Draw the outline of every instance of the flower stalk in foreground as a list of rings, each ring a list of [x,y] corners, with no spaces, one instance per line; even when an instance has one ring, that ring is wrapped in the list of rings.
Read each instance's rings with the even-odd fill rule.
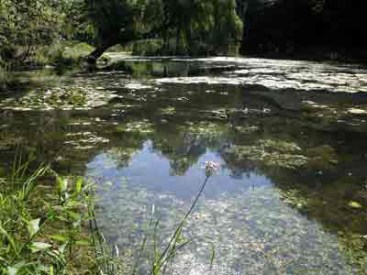
[[[213,176],[213,175],[217,174],[220,167],[220,164],[213,161],[206,161],[205,164],[205,173],[207,177]]]
[[[198,192],[186,214],[180,222],[170,240],[165,248],[158,258],[158,259],[153,265],[152,273],[150,273],[154,275],[159,274],[162,267],[175,252],[177,241],[182,232],[183,226],[187,219],[193,211],[207,184],[210,177],[218,173],[219,168],[220,164],[213,161],[207,161],[204,166],[206,178],[200,186]]]

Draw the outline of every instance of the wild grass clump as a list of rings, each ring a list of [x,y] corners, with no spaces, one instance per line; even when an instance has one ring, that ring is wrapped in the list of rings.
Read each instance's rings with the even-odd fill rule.
[[[91,242],[88,227],[89,213],[88,209],[89,197],[88,187],[81,178],[72,179],[57,176],[47,167],[37,168],[34,173],[28,174],[28,163],[14,166],[11,175],[1,179],[0,185],[1,189],[0,194],[0,274],[98,274],[98,261],[96,261],[93,246]],[[50,184],[49,178],[56,179],[55,183]],[[45,177],[49,179],[44,181]]]

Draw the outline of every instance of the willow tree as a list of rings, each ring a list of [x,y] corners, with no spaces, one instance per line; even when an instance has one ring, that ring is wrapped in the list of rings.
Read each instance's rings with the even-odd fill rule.
[[[176,49],[178,44],[183,43],[186,53],[195,53],[195,48],[205,45],[206,50],[210,53],[210,49],[215,50],[223,44],[239,40],[242,36],[242,23],[236,12],[236,0],[102,0],[86,0],[88,16],[94,27],[96,32],[95,50],[86,59],[91,63],[95,63],[98,58],[110,47],[116,44],[125,44],[137,40],[147,38],[162,38],[167,42],[171,37],[176,37]],[[165,49],[166,53],[169,49]]]
[[[187,54],[196,54],[201,51],[207,53],[215,53],[232,43],[238,43],[242,38],[242,34],[243,24],[236,12],[236,0],[164,0],[166,8],[164,15],[166,25],[166,29],[169,33],[171,38],[175,36],[176,40],[176,54],[179,47],[183,47]],[[164,37],[167,39],[167,35]]]
[[[213,51],[216,52],[218,51],[221,52],[227,47],[231,45],[235,45],[240,44],[242,39],[243,29],[243,23],[241,19],[238,15],[236,9],[236,4],[235,0],[230,0],[226,1],[220,0],[212,0],[213,10],[213,16],[214,24],[213,29],[211,32],[211,38],[210,43],[214,46]]]
[[[87,12],[89,18],[95,29],[96,35],[95,44],[96,48],[87,58],[88,63],[95,63],[98,58],[109,48],[117,44],[125,44],[135,40],[139,40],[149,34],[155,27],[159,17],[160,5],[160,0],[86,0]]]

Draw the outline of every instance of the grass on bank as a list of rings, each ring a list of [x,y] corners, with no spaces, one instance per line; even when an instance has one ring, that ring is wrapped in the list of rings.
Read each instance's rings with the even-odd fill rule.
[[[47,168],[38,168],[31,174],[26,175],[27,171],[27,165],[21,165],[18,167],[14,166],[11,176],[1,179],[0,188],[0,274],[98,274],[98,265],[90,239],[86,223],[90,219],[88,211],[90,198],[87,192],[88,188],[81,179],[71,180],[67,178],[57,177]],[[53,177],[57,179],[55,184],[49,184],[49,180],[42,183],[45,177]]]

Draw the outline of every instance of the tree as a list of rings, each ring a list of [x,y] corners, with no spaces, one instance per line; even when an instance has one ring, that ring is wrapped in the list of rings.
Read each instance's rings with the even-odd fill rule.
[[[140,39],[151,32],[155,25],[156,16],[159,14],[159,5],[157,9],[158,0],[86,0],[87,14],[96,31],[96,37],[95,41],[96,49],[87,57],[87,61],[92,64],[110,47],[117,44],[125,44],[132,41]]]
[[[236,12],[236,4],[235,0],[103,0],[86,0],[88,16],[96,30],[96,49],[87,57],[87,61],[92,64],[110,47],[116,44],[125,44],[137,40],[152,37],[160,37],[164,39],[165,43],[164,49],[167,54],[169,51],[169,39],[176,36],[176,52],[180,44],[184,45],[185,51],[192,54],[196,53],[200,51],[200,47],[204,47],[206,52],[212,52],[224,46],[222,45],[240,40],[242,36],[242,23]]]
[[[166,10],[165,16],[167,24],[166,30],[171,34],[170,36],[176,36],[176,54],[180,46],[186,49],[186,53],[194,55],[201,52],[206,53],[212,53],[223,52],[225,47],[232,43],[236,43],[242,39],[242,33],[243,25],[236,13],[236,2],[233,0],[202,0],[198,1],[190,0],[165,0]]]
[[[51,0],[0,0],[0,60],[13,66],[22,63],[38,46],[50,44],[54,38],[58,36],[62,20],[62,15],[59,11],[59,2]]]

